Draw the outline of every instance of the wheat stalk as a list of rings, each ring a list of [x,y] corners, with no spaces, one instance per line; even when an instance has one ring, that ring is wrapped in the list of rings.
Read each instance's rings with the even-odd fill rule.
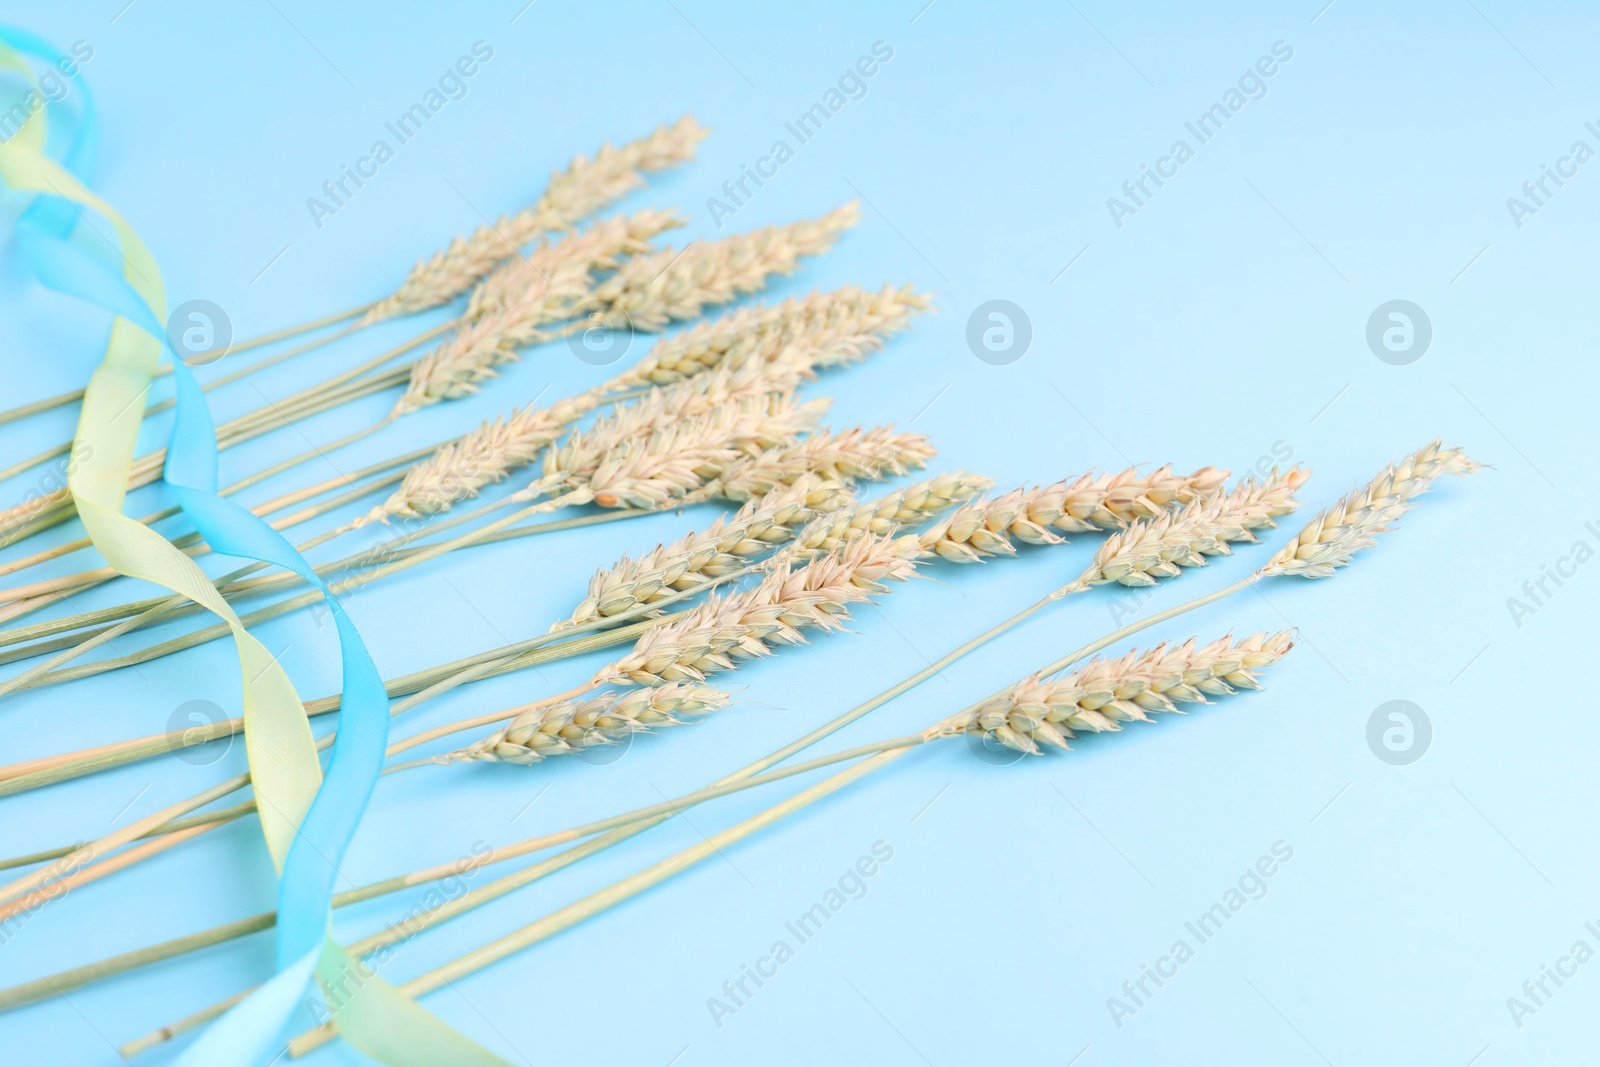
[[[763,288],[770,275],[794,273],[801,257],[819,255],[831,248],[842,232],[856,225],[860,210],[853,201],[817,219],[775,226],[718,240],[693,242],[680,250],[669,249],[628,261],[611,277],[596,288],[589,301],[595,325],[655,332],[673,321],[698,317],[705,305],[725,303]]]
[[[734,669],[737,660],[771,654],[774,645],[803,643],[805,629],[838,630],[849,616],[849,606],[889,590],[884,581],[909,579],[915,567],[916,539],[865,537],[798,568],[782,563],[773,566],[761,582],[747,590],[710,597],[701,604],[646,629],[630,652],[595,673],[578,691],[623,684],[648,688],[683,683],[702,683],[707,674]],[[401,743],[405,746],[482,722],[482,718],[442,727]],[[471,746],[432,758],[431,762],[448,763],[477,758]]]
[[[478,228],[470,237],[458,237],[428,260],[419,261],[396,292],[383,300],[233,344],[231,351],[236,353],[349,319],[356,319],[339,331],[203,385],[206,390],[297,355],[382,320],[439,306],[462,294],[500,262],[543,233],[564,229],[643,184],[642,172],[660,171],[692,159],[698,143],[708,132],[687,115],[670,127],[664,125],[648,136],[617,149],[604,144],[593,161],[577,155],[565,171],[554,171],[547,191],[533,207]],[[78,390],[0,413],[0,423],[82,399],[83,390]],[[68,450],[63,445],[57,453],[47,453],[25,463],[27,467]]]
[[[868,294],[851,286],[783,303],[774,309],[744,309],[661,340],[641,363],[588,390],[542,409],[529,405],[439,448],[433,455],[413,466],[389,498],[353,524],[359,526],[393,516],[410,517],[439,513],[532,461],[572,424],[618,395],[642,387],[685,386],[684,397],[695,387],[683,384],[725,367],[751,365],[750,352],[777,339],[785,343],[785,352],[771,362],[802,363],[808,368],[859,357],[881,345],[884,338],[906,326],[910,315],[926,307],[927,300],[907,288]],[[871,430],[886,454],[909,459],[912,437]],[[702,390],[709,396],[729,389],[731,379],[707,380]],[[818,434],[810,448],[814,454],[829,440]],[[743,488],[730,499],[745,499],[752,493]]]
[[[1353,554],[1374,544],[1376,534],[1390,529],[1437,477],[1447,474],[1462,476],[1481,470],[1483,465],[1466,457],[1461,449],[1436,440],[1391,464],[1366,485],[1346,495],[1312,518],[1260,571],[1259,576],[1289,575],[1310,578],[1330,577],[1336,569],[1350,564]]]
[[[598,746],[614,744],[622,737],[651,729],[685,724],[679,715],[699,716],[727,706],[729,694],[700,684],[676,683],[627,691],[621,695],[606,692],[545,707],[532,708],[484,739],[433,761],[442,763],[469,760],[523,764],[537,763],[548,757],[574,753]]]
[[[460,296],[518,249],[546,233],[565,229],[644,184],[642,173],[665,170],[693,159],[698,143],[709,131],[687,115],[671,126],[663,125],[649,135],[616,148],[604,144],[592,159],[577,155],[564,171],[553,171],[545,194],[529,208],[480,227],[469,236],[455,238],[446,248],[418,263],[394,294],[371,307],[361,321],[362,325],[434,307]]]
[[[697,317],[709,305],[725,303],[739,295],[761,289],[770,275],[795,271],[800,256],[821,254],[831,247],[837,212],[818,221],[804,221],[714,241],[692,244],[681,253],[666,252],[627,260],[609,279],[595,286],[589,273],[599,257],[615,260],[618,237],[579,235],[533,253],[531,261],[549,253],[532,268],[517,272],[529,282],[501,303],[485,302],[477,315],[457,330],[451,340],[415,362],[405,395],[396,403],[396,416],[442,399],[466,395],[494,373],[495,367],[516,359],[516,349],[557,336],[543,327],[591,310],[588,326],[659,330],[673,320]],[[662,227],[664,215],[645,213],[638,230]],[[730,271],[738,280],[736,287],[726,281]]]
[[[1128,721],[1148,721],[1151,712],[1178,712],[1181,703],[1209,703],[1207,697],[1231,694],[1239,689],[1259,689],[1258,671],[1279,661],[1294,645],[1291,633],[1282,632],[1272,635],[1258,633],[1235,643],[1226,636],[1197,649],[1193,638],[1174,648],[1163,643],[1145,652],[1132,651],[1117,659],[1097,658],[1063,676],[1048,680],[1037,674],[1019,682],[1001,696],[989,699],[953,724],[958,731],[981,735],[1018,751],[1039,755],[1041,744],[1066,749],[1075,731],[1115,731]]]
[[[592,577],[588,594],[570,618],[552,625],[552,631],[623,612],[682,591],[698,588],[748,566],[748,561],[794,539],[796,531],[820,515],[851,505],[850,482],[901,475],[934,453],[922,436],[855,429],[835,434],[826,431],[809,436],[792,446],[770,450],[751,462],[760,463],[763,457],[795,455],[810,461],[811,467],[783,465],[787,480],[773,480],[760,496],[749,496],[742,486],[731,489],[726,475],[707,487],[718,495],[746,502],[735,515],[719,517],[708,529],[691,533],[638,559],[627,557]],[[917,496],[925,510],[906,515],[930,516],[939,498],[926,492]],[[891,510],[896,514],[906,510],[897,502]],[[837,537],[823,551],[840,543]],[[905,490],[894,497],[903,501]],[[867,509],[875,513],[881,503]]]
[[[898,739],[847,769],[699,844],[407,983],[403,991],[416,997],[552,935],[629,897],[741,839],[875,771],[921,743],[968,728],[982,703],[909,738]],[[1421,492],[1438,472],[1469,473],[1479,465],[1435,442],[1374,479],[1385,492],[1357,493],[1319,516],[1294,540],[1294,549],[1238,583],[1121,628],[1039,671],[1039,677],[1050,676],[1144,628],[1221,599],[1260,579],[1263,572],[1288,573],[1298,560],[1307,568],[1344,563],[1393,520],[1392,505],[1376,503],[1400,494],[1405,500]],[[743,780],[847,724],[933,674],[1056,600],[1053,594],[947,654],[921,672],[726,780]],[[616,843],[666,817],[653,815],[632,828],[622,828],[540,864],[522,876],[501,879],[502,886],[483,888],[471,906],[563,867],[565,863]],[[1255,669],[1267,665],[1261,655],[1279,656],[1288,648],[1280,634],[1273,638],[1252,639],[1223,653],[1237,657],[1238,669],[1196,676],[1195,680],[1235,687],[1256,683]],[[335,1036],[329,1027],[291,1041],[291,1048],[302,1053]],[[1032,737],[1013,728],[1009,714],[994,726],[1005,726],[1037,747]],[[1075,703],[1078,710],[1068,710],[1068,719],[1096,709]],[[1329,558],[1300,558],[1302,546],[1315,556],[1331,550]],[[1031,718],[1024,725],[1048,721],[1049,709]],[[1175,704],[1177,700],[1167,690],[1158,694]],[[864,749],[839,755],[852,758]],[[1180,672],[1176,685],[1187,683]],[[1326,576],[1313,570],[1305,576]],[[1355,526],[1355,533],[1338,532]]]
[[[634,895],[883,767],[924,743],[961,734],[968,728],[977,705],[914,734],[852,749],[788,768],[796,773],[847,760],[858,760],[843,771],[695,845],[407,982],[401,989],[409,996],[420,996],[545,939]],[[794,753],[854,717],[855,711],[786,748],[680,800],[605,822],[605,828],[630,820],[611,832],[523,871],[478,888],[457,904],[441,908],[427,925],[451,918],[654,825],[692,803],[771,780],[780,773],[759,774],[763,768]],[[1284,634],[1271,637],[1259,635],[1231,647],[1226,639],[1195,653],[1190,645],[1187,659],[1180,663],[1179,653],[1160,652],[1164,665],[1193,667],[1195,681],[1215,692],[1239,687],[1256,687],[1256,670],[1276,661],[1290,646]],[[324,1026],[291,1040],[290,1051],[301,1056],[336,1036],[334,1027]],[[1170,706],[1191,696],[1180,674],[1178,684],[1162,694]],[[1149,664],[1148,680],[1139,678],[1148,694],[1171,675],[1155,673],[1159,665]],[[355,945],[353,950],[371,952],[388,942],[372,937]],[[996,725],[1011,731],[1020,745],[1038,745],[1003,722]],[[552,844],[572,840],[575,833],[546,837]],[[1043,674],[1063,669],[1059,661]],[[1078,652],[1068,662],[1089,653]]]

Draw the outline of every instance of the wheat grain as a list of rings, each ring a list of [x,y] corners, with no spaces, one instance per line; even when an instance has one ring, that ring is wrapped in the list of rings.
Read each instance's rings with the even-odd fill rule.
[[[1240,689],[1260,689],[1258,671],[1276,663],[1294,646],[1291,634],[1282,632],[1272,635],[1256,634],[1236,643],[1226,636],[1198,649],[1192,639],[1172,649],[1163,643],[1143,653],[1134,651],[1116,659],[1096,659],[1062,677],[1047,680],[1036,675],[1022,681],[1005,694],[985,702],[954,725],[956,730],[982,735],[1011,749],[1039,755],[1041,744],[1066,749],[1075,731],[1114,731],[1127,721],[1148,721],[1150,712],[1178,712],[1181,703],[1209,703],[1207,697],[1231,694]]]
[[[615,744],[622,737],[656,728],[685,724],[679,715],[703,715],[727,706],[729,694],[706,686],[680,683],[634,690],[620,695],[607,692],[525,712],[499,730],[469,746],[434,758],[433,762],[444,764],[468,760],[523,764],[537,763],[550,756],[572,754],[599,746]]]
[[[1415,498],[1427,490],[1434,479],[1445,474],[1464,476],[1482,469],[1483,465],[1467,458],[1460,449],[1437,440],[1389,465],[1366,485],[1345,496],[1312,518],[1257,574],[1262,577],[1282,575],[1316,578],[1330,577],[1337,568],[1348,565],[1355,553],[1374,544],[1376,535],[1388,529],[1415,504]]]
[[[707,305],[722,304],[763,288],[771,275],[794,273],[801,257],[820,255],[832,247],[839,235],[859,221],[859,210],[853,201],[819,218],[759,230],[712,241],[696,241],[679,250],[665,249],[657,254],[629,259],[613,276],[598,286],[586,304],[595,325],[655,332],[673,321],[698,317]]]
[[[643,173],[667,169],[693,159],[697,145],[709,131],[687,115],[671,126],[664,125],[647,136],[616,148],[604,144],[592,159],[577,155],[565,170],[553,172],[545,194],[531,207],[478,228],[471,235],[456,238],[444,249],[417,264],[394,294],[373,306],[362,319],[362,325],[438,306],[456,298],[522,247],[546,233],[563,230],[643,184]]]

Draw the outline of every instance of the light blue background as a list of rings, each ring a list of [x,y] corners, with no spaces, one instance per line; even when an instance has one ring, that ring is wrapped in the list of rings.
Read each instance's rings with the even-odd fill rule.
[[[378,297],[449,236],[529,201],[564,159],[690,111],[715,129],[698,162],[626,202],[687,208],[696,237],[815,215],[860,193],[865,218],[834,252],[770,292],[909,282],[937,293],[940,311],[867,365],[826,379],[835,425],[892,421],[933,436],[941,469],[977,468],[1010,487],[1138,462],[1247,469],[1286,451],[1317,470],[1303,497],[1317,506],[1437,434],[1495,468],[1444,486],[1360,564],[1325,583],[1279,581],[1153,632],[1150,639],[1298,627],[1302,643],[1259,693],[1001,768],[954,746],[925,751],[581,927],[425,999],[428,1007],[514,1061],[627,1063],[1440,1064],[1592,1063],[1600,963],[1590,963],[1519,1029],[1505,1003],[1599,920],[1592,622],[1600,565],[1587,565],[1519,628],[1505,603],[1600,522],[1593,460],[1595,162],[1518,229],[1505,203],[1598,120],[1591,8],[1474,1],[1193,6],[830,4],[787,10],[695,0],[630,4],[329,5],[277,0],[223,14],[209,5],[111,1],[10,7],[5,21],[96,49],[84,72],[105,107],[104,192],[160,256],[173,302],[200,296],[226,307],[242,337]],[[1077,574],[1095,546],[1084,539],[981,567],[935,567],[836,634],[742,670],[742,704],[696,727],[639,740],[619,763],[433,769],[383,782],[344,870],[358,884],[683,793],[798,736]],[[386,676],[532,635],[569,611],[594,568],[710,520],[702,511],[463,552],[362,592],[350,606]],[[53,903],[0,951],[5,985],[270,907],[270,864],[251,820]],[[271,940],[260,935],[0,1018],[7,1062],[113,1063],[119,1044],[264,976]],[[185,700],[237,701],[233,652],[217,643],[137,669],[5,701],[6,762],[160,730]],[[785,786],[719,802],[405,945],[385,974],[402,980],[690,844],[777,799]],[[915,729],[1111,628],[1118,594],[1101,590],[1058,607],[826,743],[839,748]],[[243,767],[238,745],[216,766],[151,763],[2,802],[0,853],[14,854],[101,833]],[[5,405],[80,386],[99,357],[105,323],[29,283],[11,251],[3,256]],[[555,346],[531,352],[475,399],[439,406],[248,496],[251,500],[454,434],[534,396],[570,393],[608,375]],[[470,85],[319,231],[303,202],[480,38],[496,51]],[[719,232],[705,204],[880,39],[894,60]],[[854,901],[719,1030],[705,1005],[879,839],[895,853]],[[1105,203],[1280,39],[1295,53],[1242,112],[1119,230]],[[1279,840],[1294,859],[1136,1015],[1115,1026],[1106,1004]],[[395,324],[210,395],[219,418],[250,409],[403,338],[434,317]],[[604,661],[598,655],[464,688],[401,720],[402,733],[567,688]],[[333,634],[304,614],[259,628],[309,698],[337,680]],[[1035,335],[1025,359],[1001,368],[976,360],[963,339],[969,312],[994,297],[1026,308]],[[1363,339],[1371,310],[1395,297],[1421,304],[1436,331],[1426,358],[1406,367],[1379,362]],[[384,396],[225,453],[224,482],[379,416]],[[1364,739],[1369,715],[1392,698],[1415,701],[1433,721],[1432,749],[1410,767],[1380,763]],[[1263,546],[1171,583],[1138,609],[1147,613],[1234,580],[1267,556]],[[65,410],[0,430],[7,459],[59,441],[73,425]],[[337,913],[336,933],[361,937],[423,897],[419,890]],[[77,603],[112,602],[140,592],[125,582]],[[134,498],[139,515],[163,501],[157,488]],[[342,1045],[311,1062],[358,1063]]]

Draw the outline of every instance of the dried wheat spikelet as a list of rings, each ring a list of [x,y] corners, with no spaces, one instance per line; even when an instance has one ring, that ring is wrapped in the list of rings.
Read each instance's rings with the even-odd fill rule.
[[[954,562],[973,562],[985,555],[1006,553],[1011,536],[1028,543],[1051,544],[1061,540],[1056,531],[1071,533],[1120,529],[1132,522],[1151,518],[1212,493],[1228,479],[1229,471],[1207,466],[1186,475],[1173,475],[1170,463],[1146,475],[1133,466],[1117,474],[1086,475],[1030,490],[1020,489],[993,500],[968,504],[946,523],[924,534],[925,549]]]
[[[737,659],[770,654],[772,645],[801,643],[804,628],[838,629],[848,617],[848,607],[887,590],[884,581],[908,579],[915,567],[916,539],[866,536],[796,569],[786,563],[775,566],[759,584],[748,590],[708,598],[704,603],[651,628],[639,638],[632,651],[593,676],[593,686],[627,683],[650,686],[679,681],[701,681],[709,673],[733,668]]]
[[[595,289],[584,310],[593,310],[592,322],[596,325],[656,332],[672,321],[698,317],[707,305],[722,304],[762,289],[771,275],[794,273],[801,257],[820,255],[832,247],[841,233],[857,223],[860,211],[853,201],[815,220],[806,220],[709,241],[696,241],[677,251],[670,249],[629,260]]]
[[[993,555],[1016,554],[1013,539],[1032,544],[1057,544],[1064,539],[1055,531],[1084,532],[1122,528],[1131,522],[1154,517],[1175,506],[1184,505],[1215,491],[1230,473],[1208,466],[1187,475],[1172,475],[1170,463],[1147,475],[1132,467],[1116,475],[1087,475],[1030,490],[1020,488],[995,499],[971,502],[921,536],[925,552],[951,562],[972,563]]]
[[[835,509],[852,499],[846,483],[808,474],[791,485],[780,487],[767,495],[749,500],[736,514],[721,516],[703,531],[693,531],[671,544],[659,546],[638,559],[624,556],[618,563],[595,574],[590,582],[587,595],[570,617],[551,626],[553,632],[634,609],[683,591],[695,589],[745,568],[751,560],[792,539],[795,530],[824,510]]]
[[[1203,566],[1209,556],[1230,554],[1228,542],[1255,542],[1254,530],[1274,527],[1275,519],[1293,511],[1300,504],[1293,495],[1310,476],[1310,470],[1297,466],[1284,473],[1275,468],[1264,479],[1249,475],[1232,491],[1205,496],[1180,510],[1136,523],[1108,537],[1082,575],[1060,591],[1062,595],[1113,582],[1128,586],[1151,586],[1160,579],[1178,576],[1183,567]]]
[[[660,508],[715,480],[724,470],[744,457],[788,442],[815,430],[829,403],[826,399],[797,402],[792,395],[760,396],[729,400],[699,414],[660,423],[640,437],[625,423],[613,423],[570,434],[564,442],[545,453],[542,477],[510,496],[516,502],[557,495],[567,504],[592,502],[604,507]]]
[[[798,568],[775,566],[759,584],[742,592],[712,596],[697,607],[658,622],[640,637],[630,652],[595,674],[588,683],[591,690],[610,685],[634,685],[650,689],[700,683],[708,673],[735,668],[735,660],[771,654],[773,645],[804,643],[805,628],[839,629],[848,618],[849,606],[889,590],[883,582],[908,579],[915,569],[915,539],[868,537]],[[508,728],[469,747],[436,759],[436,763],[468,759],[518,758],[518,747],[550,745],[533,735],[546,732],[538,704],[533,706],[506,750]],[[636,696],[640,707],[649,706],[647,696]]]
[[[1174,475],[1169,464],[1145,475],[1131,467],[1116,475],[1084,476],[1070,482],[1063,481],[1040,491],[1038,498],[1027,500],[1030,521],[1069,533],[1116,529],[1135,521],[1153,518],[1175,507],[1185,505],[1220,487],[1230,475],[1228,471],[1206,466],[1186,475]]]
[[[619,695],[606,692],[524,712],[502,728],[471,745],[434,758],[435,763],[446,764],[470,760],[522,764],[537,763],[548,757],[575,753],[598,746],[615,744],[622,737],[656,728],[686,724],[680,715],[700,716],[727,706],[729,694],[703,685],[671,684],[634,690]]]
[[[780,559],[793,559],[820,552],[836,552],[862,538],[881,538],[930,520],[946,509],[961,503],[993,486],[992,479],[965,471],[936,476],[859,504],[845,507],[818,517],[802,528],[791,544],[780,551]],[[919,556],[922,552],[919,538],[907,537]]]
[[[661,213],[645,212],[638,215],[606,220],[588,229],[533,249],[515,270],[520,286],[501,303],[489,304],[457,328],[451,337],[414,362],[407,387],[395,405],[393,416],[400,416],[440,401],[472,394],[481,382],[494,376],[494,368],[517,358],[517,348],[555,336],[543,327],[570,318],[577,304],[593,289],[592,271],[645,244],[662,223]]]
[[[773,340],[801,345],[812,367],[826,367],[854,361],[882,345],[884,338],[909,327],[911,317],[929,310],[931,299],[907,286],[897,289],[887,286],[875,293],[846,285],[832,291],[791,298],[774,305],[745,308],[693,325],[656,342],[644,358],[618,379],[622,388],[644,385],[667,385],[725,364],[742,362],[771,352]]]
[[[647,136],[616,148],[604,144],[592,159],[576,155],[565,171],[553,171],[546,192],[533,206],[480,227],[469,236],[456,238],[444,249],[417,264],[394,294],[375,305],[364,315],[363,324],[439,306],[466,292],[494,267],[540,236],[574,226],[578,221],[644,184],[643,174],[667,169],[693,159],[698,144],[709,131],[687,115],[671,126],[664,125]]]
[[[650,209],[623,216],[617,216],[597,221],[581,234],[588,254],[588,269],[591,274],[617,269],[625,258],[650,252],[652,239],[669,230],[686,224],[686,217],[676,212]],[[547,284],[547,266],[535,252],[513,256],[500,265],[471,291],[465,317],[476,318],[519,301],[524,293]],[[553,247],[548,241],[539,248]]]
[[[754,411],[764,402],[771,406],[788,401],[799,381],[799,372],[786,364],[762,364],[737,368],[725,367],[669,387],[653,389],[597,418],[586,430],[575,432],[546,460],[572,470],[596,463],[600,454],[643,441],[662,430],[682,431],[687,425],[733,405],[743,405],[742,410]],[[829,404],[826,400],[813,402],[811,409],[821,413]],[[792,443],[792,437],[780,437],[772,447]]]
[[[1330,577],[1338,567],[1347,566],[1356,552],[1373,545],[1377,534],[1390,529],[1437,477],[1447,474],[1462,476],[1481,470],[1483,465],[1466,457],[1461,449],[1436,440],[1391,464],[1368,484],[1343,497],[1311,519],[1256,575],[1262,577],[1285,575],[1315,578]]]
[[[1196,649],[1194,638],[1172,649],[1163,643],[1145,652],[1134,651],[1116,659],[1097,659],[1061,677],[1047,680],[1036,675],[1022,681],[1003,696],[988,701],[956,727],[1028,754],[1039,754],[1041,744],[1066,749],[1077,731],[1114,731],[1127,721],[1148,721],[1150,712],[1177,712],[1181,703],[1209,703],[1206,697],[1232,694],[1240,689],[1260,689],[1258,671],[1276,663],[1294,646],[1291,634],[1282,632],[1273,635],[1257,634],[1235,643],[1227,636]]]
[[[803,440],[756,455],[731,469],[720,479],[719,495],[739,501],[769,493],[806,475],[820,475],[837,480],[875,480],[902,475],[923,465],[937,452],[924,435],[896,432],[891,425],[864,429],[857,427],[838,432],[826,431],[808,436]]]
[[[552,416],[550,410],[529,405],[493,420],[453,442],[442,446],[426,459],[412,466],[389,498],[352,524],[357,527],[394,517],[413,518],[444,512],[461,500],[474,497],[482,487],[499,482],[515,470],[529,464],[562,434],[567,424]]]
[[[773,481],[760,496],[752,496],[742,487],[730,491],[727,474],[706,486],[703,492],[746,502],[735,516],[719,518],[708,530],[692,533],[637,560],[627,557],[592,578],[588,595],[571,617],[551,627],[559,629],[618,613],[715,580],[793,538],[794,531],[823,512],[832,512],[851,502],[849,482],[901,475],[933,454],[933,449],[921,435],[897,434],[886,428],[864,432],[858,428],[839,433],[823,432],[810,435],[794,445],[770,450],[745,463],[761,464],[764,457],[794,455],[809,462],[809,466],[783,465],[785,479]]]
[[[903,289],[870,294],[848,288],[778,305],[805,308],[792,314],[751,315],[751,311],[775,312],[779,309],[746,309],[697,326],[659,342],[653,352],[694,333],[693,355],[658,362],[641,372],[641,364],[579,394],[538,409],[531,404],[443,446],[413,467],[390,497],[353,523],[356,527],[395,516],[409,517],[439,513],[532,461],[570,426],[620,394],[646,385],[670,387],[651,419],[726,399],[738,389],[769,387],[790,388],[797,365],[808,362],[798,354],[767,363],[748,358],[752,350],[779,338],[818,356],[819,363],[842,361],[840,352],[857,359],[882,344],[882,338],[906,325],[910,314],[926,306],[926,299]],[[810,468],[805,456],[777,450],[766,459],[750,461],[725,495],[736,501],[766,492]],[[873,440],[883,445],[882,464],[886,472],[916,466],[915,452],[926,445],[921,438],[878,428],[857,444],[857,449]],[[814,453],[834,438],[818,434],[810,448]],[[631,432],[646,432],[637,417]]]

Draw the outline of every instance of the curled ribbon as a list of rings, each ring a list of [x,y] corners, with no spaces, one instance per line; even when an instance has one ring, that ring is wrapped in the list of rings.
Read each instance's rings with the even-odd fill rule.
[[[322,985],[341,1033],[360,1051],[397,1067],[424,1067],[444,1063],[474,1067],[505,1067],[505,1062],[449,1028],[341,949],[329,937],[330,906],[337,865],[352,838],[382,767],[390,713],[384,686],[356,628],[321,579],[278,531],[242,507],[217,495],[215,430],[200,390],[183,359],[172,358],[177,404],[164,475],[189,519],[218,554],[266,562],[295,572],[323,593],[335,621],[341,649],[344,697],[327,773],[323,775],[304,709],[285,671],[241,621],[194,561],[153,530],[121,514],[126,484],[149,385],[164,347],[165,290],[151,251],[119,214],[82,184],[95,158],[93,103],[85,94],[85,109],[62,165],[46,155],[46,108],[41,105],[0,149],[0,181],[40,197],[18,221],[17,242],[41,283],[109,310],[115,315],[106,351],[85,392],[75,443],[82,459],[69,474],[69,484],[88,536],[113,569],[181,593],[222,618],[232,632],[241,662],[246,747],[266,844],[279,874],[276,974],[207,1030],[178,1061],[182,1065],[262,1064],[278,1050],[280,1035],[314,974]],[[79,207],[95,211],[111,223],[123,259],[119,270],[69,240]],[[34,80],[21,51],[52,60],[57,54],[44,42],[15,30],[0,29],[0,67]]]

